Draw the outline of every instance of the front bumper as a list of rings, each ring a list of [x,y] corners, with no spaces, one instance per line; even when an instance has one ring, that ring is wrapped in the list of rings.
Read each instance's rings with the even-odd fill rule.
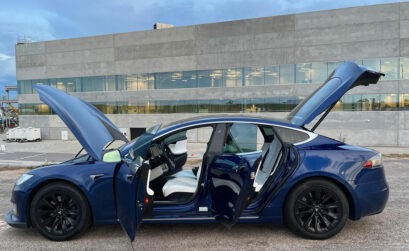
[[[7,214],[6,213],[5,220],[10,226],[18,228],[27,228],[28,226],[27,222],[22,221],[16,216],[15,209],[11,209]]]

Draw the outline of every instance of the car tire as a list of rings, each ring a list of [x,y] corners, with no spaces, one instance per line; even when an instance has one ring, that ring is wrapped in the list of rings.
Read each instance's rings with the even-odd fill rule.
[[[325,179],[313,179],[304,182],[298,185],[292,190],[287,198],[284,209],[284,215],[286,224],[294,233],[310,239],[326,239],[335,235],[341,231],[345,224],[349,216],[349,204],[345,194],[339,186]]]
[[[32,226],[38,230],[40,234],[49,239],[55,241],[65,241],[81,234],[91,226],[91,212],[86,198],[76,187],[64,182],[55,182],[42,187],[34,196],[30,206],[30,215]]]

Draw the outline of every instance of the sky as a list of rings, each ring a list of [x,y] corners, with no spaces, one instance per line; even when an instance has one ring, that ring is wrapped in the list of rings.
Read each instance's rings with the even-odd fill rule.
[[[22,0],[15,1],[5,0],[0,0],[1,5],[0,12],[0,90],[2,91],[4,85],[16,85],[14,46],[19,39],[26,39],[32,41],[40,41],[126,32],[152,29],[154,23],[160,22],[181,26],[206,23],[289,14],[366,5],[400,2],[395,0],[288,0],[160,0],[110,0],[71,0],[67,1],[57,0],[38,0],[34,1]]]

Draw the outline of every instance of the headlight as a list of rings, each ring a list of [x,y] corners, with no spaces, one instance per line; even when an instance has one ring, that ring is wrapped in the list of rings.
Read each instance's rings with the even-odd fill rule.
[[[34,176],[30,174],[24,174],[17,180],[16,185],[20,185],[28,180]]]

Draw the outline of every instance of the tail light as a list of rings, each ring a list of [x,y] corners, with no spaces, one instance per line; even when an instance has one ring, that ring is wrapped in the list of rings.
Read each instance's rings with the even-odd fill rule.
[[[377,154],[365,162],[362,166],[365,168],[378,168],[383,167],[382,159],[382,155],[379,153]]]

